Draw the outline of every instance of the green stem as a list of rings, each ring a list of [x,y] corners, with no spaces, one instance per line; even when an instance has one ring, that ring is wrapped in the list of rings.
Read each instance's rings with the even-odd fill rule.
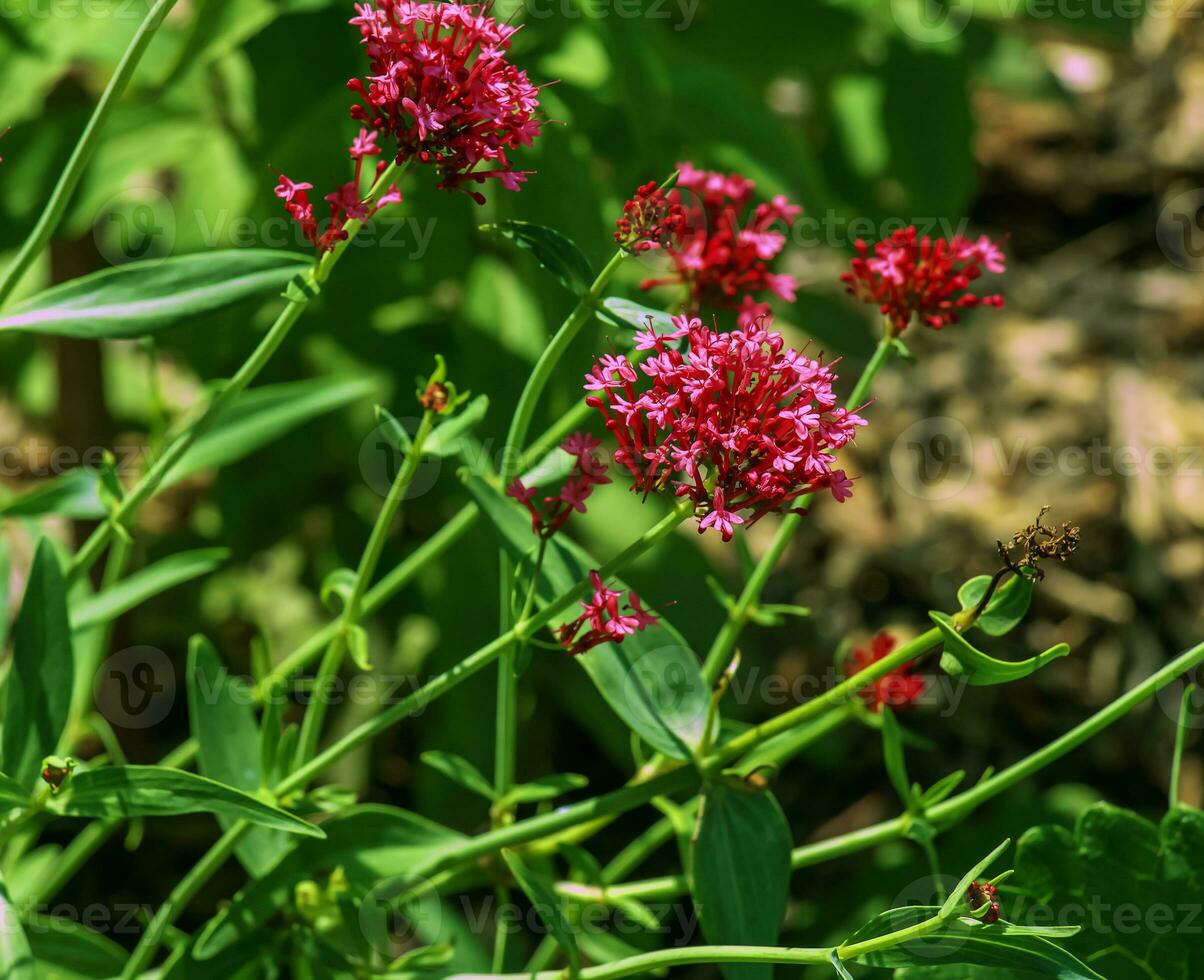
[[[421,707],[443,695],[496,660],[516,640],[528,640],[572,606],[591,587],[588,580],[567,591],[542,610],[522,620],[507,632],[399,702],[352,730],[281,781],[271,790],[276,798],[284,798],[303,789],[326,768]],[[201,886],[219,868],[252,825],[239,820],[224,835],[178,885],[142,937],[121,978],[128,980],[147,967],[166,931]],[[692,507],[680,502],[671,513],[599,570],[606,577],[612,576],[675,530],[692,513]],[[543,819],[550,823],[548,834],[564,825],[563,810],[532,820],[506,827],[467,842],[464,852],[471,853],[479,841],[491,841],[482,853],[490,851],[494,834],[500,841],[499,848],[516,839],[526,839],[518,828]],[[686,785],[694,777],[690,771],[683,770],[663,776],[664,784],[654,795],[670,792],[684,774]],[[588,802],[597,808],[596,816],[606,815],[604,798]],[[609,806],[625,805],[623,800],[611,800]]]
[[[1185,748],[1189,717],[1196,690],[1195,684],[1189,683],[1185,688],[1180,704],[1169,788],[1169,809],[1174,809],[1180,805],[1180,779],[1182,758]]]
[[[148,471],[128,493],[112,516],[97,528],[73,558],[68,570],[68,580],[72,581],[87,571],[100,556],[118,525],[127,526],[140,506],[154,494],[173,468],[197,439],[231,403],[252,383],[284,341],[317,292],[318,287],[363,223],[349,220],[345,226],[350,238],[340,244],[345,247],[328,253],[305,275],[311,288],[291,298],[263,339],[240,369],[213,398],[199,417],[170,443]],[[405,169],[394,162],[377,181],[367,199],[372,200]]]
[[[753,963],[806,965],[828,963],[834,949],[739,946],[697,946],[693,947],[673,948],[636,955],[600,966],[588,967],[578,973],[579,980],[615,980],[645,974],[655,974],[670,968],[699,964]],[[487,980],[565,980],[566,975],[563,970],[548,970],[535,973],[490,976]]]
[[[768,549],[756,565],[739,597],[733,605],[723,626],[709,650],[704,662],[703,672],[708,685],[713,686],[730,662],[741,632],[757,605],[770,576],[803,520],[798,514],[790,513],[783,518]],[[877,374],[886,365],[895,349],[889,328],[856,384],[846,405],[851,410],[861,407]],[[806,508],[814,495],[809,495],[797,501],[800,508]]]
[[[358,627],[364,597],[375,575],[389,535],[421,462],[426,441],[434,427],[435,414],[428,410],[424,414],[406,459],[391,486],[360,559],[352,587],[316,676],[314,689],[303,719],[296,755],[296,765],[303,765],[313,756],[319,740],[329,701],[328,690],[339,671],[350,643],[349,632]]]
[[[553,373],[570,346],[583,328],[593,317],[602,294],[626,257],[626,253],[619,251],[607,264],[553,337],[540,357],[522,391],[510,425],[501,460],[501,481],[504,485],[518,471],[518,449],[525,443],[539,401]],[[504,651],[499,663],[496,700],[494,789],[501,797],[513,787],[516,762],[517,738],[517,678],[515,668],[517,649]],[[500,560],[500,627],[504,630],[511,625],[510,606],[513,583],[513,565],[503,551]]]
[[[966,791],[928,809],[925,815],[938,830],[945,830],[963,820],[979,807],[1079,747],[1185,673],[1204,663],[1204,643],[1185,653],[1083,722],[1043,748]],[[792,870],[799,870],[901,839],[907,834],[909,819],[903,816],[792,850]],[[688,886],[684,875],[676,875],[613,886],[607,890],[613,895],[650,901],[670,899],[684,893]]]
[[[60,224],[71,198],[98,146],[103,129],[116,104],[124,93],[141,59],[167,15],[175,5],[176,0],[158,0],[148,13],[132,39],[92,114],[35,227],[0,280],[0,308],[5,304],[29,268],[48,244]]]

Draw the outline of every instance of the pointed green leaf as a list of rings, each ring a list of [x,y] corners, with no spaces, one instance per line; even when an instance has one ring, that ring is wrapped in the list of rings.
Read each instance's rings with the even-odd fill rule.
[[[604,300],[599,311],[603,318],[624,329],[630,328],[632,332],[625,337],[628,347],[633,342],[634,332],[652,329],[659,334],[666,334],[674,331],[671,314],[623,298],[609,297]],[[680,346],[680,341],[669,341],[670,346]]]
[[[705,939],[712,945],[776,946],[787,903],[791,847],[789,827],[777,801],[771,793],[756,793],[718,785],[707,788],[700,809],[698,826],[690,849],[690,886]],[[773,972],[771,964],[727,964],[721,968],[727,980],[770,980]]]
[[[568,774],[552,774],[514,787],[501,801],[503,808],[507,805],[539,802],[556,798],[574,790],[583,788],[588,785],[588,780],[585,776],[570,773]]]
[[[1037,656],[1024,661],[1014,662],[1000,661],[976,649],[956,630],[952,618],[942,612],[931,611],[930,618],[940,630],[944,639],[944,650],[941,660],[941,666],[950,676],[964,677],[969,684],[977,686],[991,686],[1023,679],[1055,660],[1068,655],[1071,651],[1068,645],[1060,644]]]
[[[457,784],[491,801],[497,800],[497,796],[490,782],[474,765],[467,760],[455,754],[437,751],[427,751],[420,754],[421,761],[437,770]]]
[[[8,680],[2,739],[2,764],[4,771],[25,789],[32,789],[37,780],[43,758],[55,752],[68,719],[74,674],[74,661],[64,582],[56,552],[50,541],[44,538],[39,542],[13,633],[12,667]]]
[[[132,263],[73,280],[39,294],[0,315],[0,331],[13,330],[67,337],[98,339],[133,339],[149,336],[187,318],[221,308],[254,296],[279,291],[296,275],[313,263],[308,257],[278,251],[237,249]]]
[[[261,742],[250,690],[244,682],[229,673],[212,644],[204,636],[194,636],[190,642],[187,669],[188,708],[192,734],[198,745],[198,767],[201,774],[236,789],[254,794],[265,781],[260,766],[261,754],[247,750]],[[257,827],[243,837],[235,849],[239,861],[253,877],[263,876],[289,847],[289,836],[279,830]],[[218,822],[227,831],[236,818],[219,813]]]
[[[698,657],[678,632],[662,615],[655,625],[616,644],[605,645],[573,659],[588,672],[596,687],[623,722],[656,750],[677,759],[688,759],[700,741],[711,696],[700,670]],[[478,476],[465,474],[464,482],[499,536],[503,547],[517,563],[525,559],[535,544],[529,516]],[[563,534],[549,541],[536,598],[543,605],[588,580],[588,572],[601,564]],[[573,612],[564,614],[560,623],[572,621]],[[611,586],[620,591],[627,587],[617,580]]]
[[[80,467],[44,482],[32,490],[0,505],[0,517],[19,518],[34,518],[51,515],[77,520],[95,520],[106,516],[109,512],[100,498],[98,473],[93,469]]]
[[[444,458],[456,455],[463,449],[466,437],[485,417],[489,408],[489,400],[487,396],[482,395],[475,398],[460,412],[437,425],[423,446],[424,455]]]
[[[118,583],[75,604],[71,611],[72,630],[77,633],[112,620],[161,593],[191,580],[208,574],[222,565],[229,557],[229,550],[222,548],[212,548],[177,553],[138,571]]]
[[[901,729],[893,711],[888,707],[884,707],[881,714],[885,766],[889,777],[905,809],[911,809],[914,801],[906,768]]]
[[[322,829],[244,792],[203,776],[158,766],[113,766],[74,773],[60,797],[52,799],[50,809],[65,816],[124,818],[143,816],[167,816],[192,813],[211,813],[310,837],[325,837]]]
[[[30,948],[37,965],[38,980],[106,980],[120,975],[128,958],[126,951],[114,941],[69,918],[58,916],[35,915],[31,917],[28,935]]]
[[[481,226],[483,231],[498,233],[513,241],[520,247],[531,252],[540,264],[558,278],[565,287],[578,296],[585,294],[591,287],[594,277],[588,260],[575,243],[558,231],[541,225],[522,221],[508,220],[498,224]]]
[[[31,802],[31,793],[27,791],[13,779],[5,774],[0,773],[0,805],[5,807],[16,806],[24,807]]]
[[[998,588],[985,609],[974,625],[989,636],[1004,636],[1022,622],[1030,607],[1034,589],[1032,581],[1024,576],[1015,575]],[[964,609],[973,610],[982,599],[991,581],[991,576],[983,575],[966,581],[958,591],[958,599]]]
[[[528,899],[569,961],[569,977],[575,977],[580,968],[580,957],[575,935],[564,914],[560,900],[550,884],[532,872],[515,851],[503,850],[502,855],[516,882]]]

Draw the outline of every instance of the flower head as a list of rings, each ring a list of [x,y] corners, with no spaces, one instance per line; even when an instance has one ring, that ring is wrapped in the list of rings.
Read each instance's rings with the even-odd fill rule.
[[[912,705],[923,695],[925,688],[925,678],[910,674],[913,664],[908,663],[881,677],[858,693],[872,712],[879,713],[883,705],[896,709]],[[868,648],[855,648],[846,667],[846,671],[851,677],[867,669],[891,653],[896,645],[896,639],[883,631],[873,638]]]
[[[526,508],[531,516],[533,531],[542,538],[550,538],[565,526],[573,512],[586,513],[586,503],[596,487],[612,482],[605,474],[605,468],[595,451],[601,446],[599,441],[584,433],[575,433],[562,442],[561,449],[573,458],[573,467],[557,495],[543,497],[542,507],[534,503],[539,491],[527,487],[519,477],[506,488],[506,494]]]
[[[782,196],[751,206],[755,184],[738,174],[727,175],[699,170],[689,163],[681,163],[678,184],[667,200],[685,210],[685,227],[679,237],[664,246],[675,268],[672,278],[645,281],[643,289],[669,284],[683,284],[689,291],[687,310],[696,316],[703,308],[739,310],[741,327],[770,312],[765,296],[771,294],[793,303],[797,282],[792,276],[772,273],[770,264],[785,247],[786,237],[776,226],[792,222],[802,210]]]
[[[671,485],[677,495],[695,502],[701,533],[714,528],[727,541],[737,526],[750,526],[769,513],[793,510],[799,496],[830,488],[838,499],[848,495],[848,477],[834,465],[834,452],[848,444],[865,421],[857,414],[836,408],[832,368],[785,346],[780,334],[767,330],[764,318],[727,334],[708,329],[697,318],[675,317],[671,334],[657,335],[651,326],[641,334],[641,347],[652,353],[638,368],[652,384],[638,389],[639,374],[624,357],[608,356],[599,360],[586,380],[587,403],[600,411],[618,446],[614,459],[631,473],[634,490],[647,495]],[[688,339],[683,351],[668,342]]]
[[[970,291],[972,284],[983,272],[1002,273],[1005,269],[1005,257],[1000,247],[985,236],[973,241],[958,235],[951,239],[920,237],[915,226],[895,231],[889,238],[876,244],[871,255],[868,245],[860,239],[854,244],[859,256],[852,260],[851,271],[841,277],[851,295],[864,302],[876,305],[889,320],[896,335],[903,332],[916,316],[923,323],[937,330],[959,321],[959,311],[983,305],[1001,308],[1005,303],[1000,295],[980,296]]]
[[[968,888],[966,894],[966,900],[972,911],[976,911],[987,905],[987,909],[980,920],[984,923],[990,925],[999,921],[1001,912],[998,896],[998,887],[990,882],[985,883],[973,882]]]
[[[456,189],[494,179],[507,189],[516,190],[528,173],[511,169],[509,151],[530,144],[540,133],[538,90],[525,73],[510,63],[506,56],[517,27],[496,22],[482,5],[401,0],[371,0],[356,4],[357,15],[350,22],[359,28],[370,65],[368,77],[351,79],[347,86],[362,100],[351,108],[352,117],[397,143],[396,159],[434,166],[442,177],[441,188]],[[481,204],[485,199],[478,190],[466,191]]]
[[[624,205],[623,215],[616,223],[615,241],[627,252],[646,252],[677,243],[686,229],[687,221],[684,207],[679,203],[671,202],[655,182],[650,182],[637,189],[636,195]]]
[[[360,192],[364,159],[380,155],[375,133],[362,129],[350,146],[349,153],[355,164],[355,174],[353,180],[341,186],[334,192],[325,196],[330,208],[329,218],[324,231],[320,231],[313,204],[309,201],[307,192],[313,189],[313,185],[305,182],[295,182],[281,173],[275,192],[292,218],[298,223],[306,239],[321,252],[327,252],[349,236],[344,226],[348,220],[367,221],[384,207],[402,201],[401,193],[396,186],[389,186],[374,204],[364,200]],[[378,165],[377,174],[384,169]]]
[[[582,601],[583,614],[577,619],[557,629],[557,638],[571,655],[579,655],[606,643],[620,643],[628,636],[644,630],[656,622],[656,618],[644,610],[636,593],[628,592],[626,609],[622,609],[623,593],[607,588],[597,571],[590,571],[590,578],[594,593],[590,599]],[[582,630],[588,626],[583,635]]]

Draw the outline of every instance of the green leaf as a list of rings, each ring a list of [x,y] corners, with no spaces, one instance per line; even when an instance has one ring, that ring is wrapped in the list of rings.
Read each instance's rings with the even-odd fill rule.
[[[907,773],[900,725],[890,707],[884,707],[881,715],[884,756],[884,760],[888,775],[905,809],[911,809],[914,801],[910,783]]]
[[[516,882],[532,904],[535,910],[569,960],[569,977],[575,977],[580,970],[580,957],[574,933],[565,916],[558,896],[550,885],[532,872],[515,852],[503,849],[502,855]]]
[[[1037,656],[1024,661],[1014,662],[1000,661],[985,654],[975,648],[956,630],[952,618],[941,612],[933,611],[928,614],[941,632],[945,642],[940,666],[951,676],[964,677],[969,684],[977,686],[989,686],[1012,682],[1027,677],[1054,660],[1066,656],[1071,652],[1068,645],[1060,644]]]
[[[576,295],[583,295],[591,288],[594,277],[589,261],[574,242],[556,230],[540,225],[522,221],[509,220],[497,224],[481,226],[483,231],[498,233],[515,242],[519,247],[530,251],[541,265],[556,276],[563,285]]]
[[[856,957],[855,961],[867,966],[892,969],[915,967],[979,967],[1002,971],[999,978],[1054,978],[1058,980],[1104,980],[1099,974],[1041,934],[1044,930],[1032,930],[1001,922],[989,926],[970,918],[952,918],[921,937]],[[908,907],[888,911],[878,916],[856,933],[845,945],[852,945],[913,927],[932,919],[940,910],[930,907]],[[964,904],[964,895],[958,893],[957,899]]]
[[[57,554],[50,540],[43,538],[39,542],[14,630],[11,671],[8,680],[2,739],[2,762],[4,771],[25,789],[30,790],[37,781],[43,759],[55,752],[68,720],[74,674],[74,659],[64,583]]]
[[[321,839],[324,835],[322,829],[246,793],[203,776],[158,766],[112,766],[77,772],[69,780],[65,791],[51,802],[50,809],[65,816],[120,818],[143,816],[167,816],[192,813],[207,813],[247,820],[254,824]]]
[[[245,683],[230,674],[212,645],[204,636],[194,636],[190,642],[187,669],[187,692],[191,731],[198,744],[198,768],[202,775],[248,793],[255,793],[266,780],[260,768],[261,755],[247,749],[260,743],[260,736],[255,717],[251,692]],[[288,847],[288,836],[277,830],[257,827],[243,837],[235,849],[239,861],[253,877],[260,877],[272,867]],[[236,821],[230,815],[218,814],[219,823],[226,831]]]
[[[586,787],[589,781],[585,776],[570,773],[548,775],[516,786],[507,793],[500,802],[503,807],[507,805],[539,802],[557,798],[569,792]]]
[[[77,603],[71,611],[72,630],[77,633],[112,620],[159,594],[186,582],[210,573],[222,565],[229,558],[229,550],[221,548],[212,548],[177,553],[138,571],[111,587],[88,597]]]
[[[453,456],[461,452],[464,444],[464,437],[474,429],[485,417],[489,408],[489,400],[487,396],[482,395],[475,398],[460,412],[436,426],[423,447],[423,455],[443,458]]]
[[[0,330],[16,330],[56,336],[96,339],[133,339],[149,336],[194,315],[210,312],[259,294],[279,291],[296,275],[313,263],[309,258],[278,251],[238,249],[133,263],[73,280],[50,289],[0,315]]]
[[[19,518],[34,518],[51,515],[77,520],[99,519],[107,516],[108,511],[99,495],[99,474],[91,468],[76,468],[43,483],[34,489],[0,505],[0,517]]]
[[[19,784],[6,774],[0,773],[0,805],[11,806],[27,806],[31,800],[31,793],[27,791]]]
[[[1003,636],[1016,627],[1025,617],[1030,606],[1034,590],[1033,582],[1025,576],[1015,575],[997,589],[975,625],[978,629],[990,636]],[[964,610],[973,610],[982,599],[992,580],[992,576],[982,575],[965,582],[958,591],[958,599]]]
[[[11,903],[7,888],[0,881],[0,976],[7,980],[38,980],[38,975],[26,934],[21,924],[18,911]]]
[[[790,868],[791,842],[788,824],[774,796],[716,785],[705,790],[690,854],[690,886],[703,934],[711,945],[776,946],[787,903]],[[727,980],[770,980],[773,972],[771,964],[727,964],[721,968]]]
[[[255,930],[292,901],[295,886],[323,869],[342,868],[353,895],[363,895],[389,878],[402,875],[415,880],[428,873],[441,858],[467,840],[463,835],[400,809],[381,806],[362,806],[332,819],[322,825],[327,835],[324,841],[305,841],[288,853],[266,876],[249,884],[207,924],[197,943],[196,957],[207,960]]]
[[[627,638],[621,643],[602,646],[573,659],[586,670],[601,694],[624,723],[658,751],[677,759],[687,759],[700,742],[711,695],[700,670],[698,658],[678,632],[662,615],[654,626]],[[468,489],[498,533],[503,547],[516,562],[523,560],[535,544],[529,516],[478,476],[467,474],[462,477]],[[587,581],[589,570],[600,568],[600,563],[562,534],[549,541],[536,598],[543,605]],[[571,611],[562,617],[561,624],[575,618]],[[621,581],[611,584],[617,590],[627,589]]]
[[[459,785],[491,801],[497,800],[497,795],[488,779],[469,761],[455,754],[437,751],[427,751],[420,754],[421,761],[435,769]]]
[[[200,471],[226,466],[250,455],[313,418],[332,412],[369,395],[374,387],[370,380],[319,378],[252,389],[234,401],[197,440],[170,472],[165,482],[168,487]]]
[[[1204,894],[1204,813],[1184,807],[1172,809],[1158,825],[1129,810],[1101,802],[1081,812],[1073,832],[1059,826],[1034,827],[1022,835],[1017,848],[1015,876],[1008,883],[1020,896],[1014,918],[1019,921],[1066,923],[1083,927],[1079,933],[1065,941],[1066,948],[1111,980],[1148,980],[1152,977],[1196,978],[1204,975],[1204,935],[1199,912]]]
[[[672,315],[661,310],[655,309],[620,297],[610,297],[603,300],[599,313],[606,319],[623,328],[632,328],[636,331],[648,331],[650,319],[654,331],[659,334],[666,334],[673,331]],[[633,339],[632,335],[624,338],[629,346]],[[679,345],[679,341],[669,341],[670,346]]]
[[[830,956],[830,962],[837,974],[839,980],[854,980],[854,979],[842,962],[837,952],[833,950]]]
[[[31,917],[28,938],[32,954],[37,963],[37,980],[104,980],[120,975],[128,957],[124,949],[112,940],[69,918],[36,915]]]

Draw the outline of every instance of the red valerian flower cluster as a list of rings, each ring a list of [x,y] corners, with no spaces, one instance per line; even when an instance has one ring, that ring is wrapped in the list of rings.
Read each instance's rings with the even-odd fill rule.
[[[647,494],[659,491],[672,481],[677,495],[694,501],[701,533],[713,528],[729,541],[737,525],[750,526],[769,513],[787,511],[800,496],[828,488],[839,502],[851,495],[851,482],[843,471],[833,467],[833,453],[848,444],[865,421],[855,413],[837,407],[832,385],[836,378],[830,367],[785,346],[780,334],[766,330],[764,318],[728,334],[709,330],[698,319],[683,316],[673,319],[674,332],[659,336],[652,327],[636,335],[636,349],[655,352],[636,367],[623,356],[604,355],[586,378],[587,403],[601,412],[618,445],[614,458],[634,476],[633,490]],[[652,381],[651,388],[636,392],[640,372]],[[668,342],[689,339],[685,353]]]
[[[600,441],[584,433],[575,433],[562,443],[561,449],[574,458],[573,468],[557,496],[543,497],[543,508],[535,506],[536,490],[525,486],[521,478],[517,478],[506,488],[506,494],[524,506],[531,515],[533,531],[544,539],[550,538],[562,529],[573,513],[586,513],[586,502],[596,486],[612,483],[605,473],[605,467],[595,452],[601,445]]]
[[[402,201],[400,190],[393,184],[373,205],[363,202],[360,193],[362,171],[365,158],[380,156],[381,151],[376,142],[378,134],[362,129],[351,145],[349,152],[355,163],[355,178],[324,198],[330,205],[330,216],[324,231],[319,234],[319,224],[307,193],[314,188],[311,183],[295,182],[281,173],[274,193],[283,201],[288,212],[301,228],[307,240],[322,252],[330,251],[339,242],[349,238],[344,226],[347,219],[368,220],[384,207]],[[379,162],[375,170],[378,176],[385,169]]]
[[[739,325],[745,327],[771,310],[763,295],[769,293],[793,303],[799,283],[790,275],[772,273],[770,264],[786,245],[786,236],[773,226],[792,222],[803,210],[780,195],[749,210],[755,184],[738,174],[727,175],[699,170],[689,163],[680,163],[678,184],[668,199],[686,208],[686,229],[680,240],[666,248],[676,270],[673,278],[645,280],[642,287],[646,290],[662,285],[684,284],[689,291],[688,312],[696,315],[704,309],[734,309],[740,312]]]
[[[640,187],[633,198],[625,203],[623,215],[616,223],[615,240],[624,251],[636,253],[650,251],[678,242],[687,228],[687,219],[684,207],[679,203],[671,202],[654,180]]]
[[[925,678],[910,674],[913,664],[908,663],[881,677],[858,693],[861,698],[873,713],[879,713],[883,705],[896,709],[912,705],[923,695],[925,688]],[[869,648],[855,648],[846,666],[846,674],[853,676],[867,669],[891,653],[897,645],[893,637],[884,632],[878,634],[872,639]]]
[[[971,909],[976,911],[985,905],[989,906],[980,920],[986,924],[994,924],[1000,920],[1001,910],[998,898],[998,888],[995,884],[974,882],[967,888],[966,899]]]
[[[372,72],[366,79],[352,79],[347,86],[363,100],[351,108],[352,117],[397,141],[397,162],[411,160],[434,166],[442,177],[441,188],[454,189],[495,179],[508,190],[517,190],[529,173],[511,169],[507,151],[530,144],[540,133],[538,90],[525,73],[507,61],[506,55],[517,27],[497,23],[482,5],[404,0],[374,0],[356,4],[357,16],[350,21],[360,29]],[[485,197],[477,191],[466,190],[480,204]]]
[[[634,591],[627,592],[627,612],[621,610],[622,593],[607,588],[597,571],[590,571],[590,579],[595,591],[591,599],[580,602],[585,613],[576,620],[557,629],[558,640],[567,650],[570,655],[579,655],[606,643],[620,643],[628,636],[642,631],[656,623],[656,618],[642,608],[641,601]],[[588,631],[581,635],[581,630],[588,625]]]
[[[876,244],[871,258],[866,242],[859,240],[854,244],[859,256],[851,261],[852,271],[841,276],[849,292],[859,300],[877,305],[890,322],[895,335],[902,333],[916,316],[925,324],[937,330],[959,321],[959,311],[979,306],[1003,307],[1004,299],[998,295],[979,296],[969,291],[972,283],[986,271],[997,274],[1005,272],[1005,257],[1000,247],[984,235],[973,241],[959,235],[949,239],[920,236],[913,225],[896,231],[887,239]]]

